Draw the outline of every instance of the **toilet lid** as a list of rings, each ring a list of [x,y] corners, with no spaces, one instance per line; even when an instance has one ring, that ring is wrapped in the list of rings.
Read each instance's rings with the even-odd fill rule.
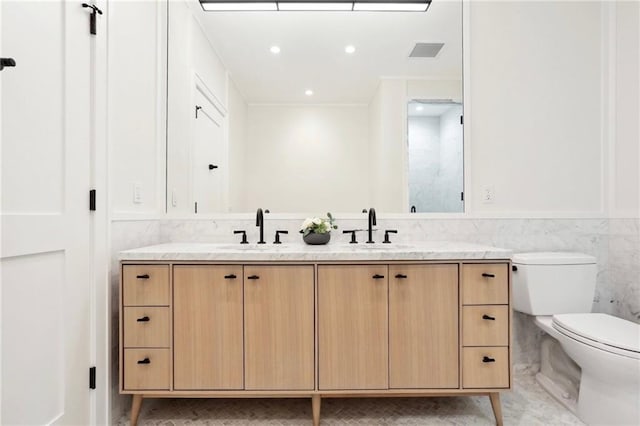
[[[578,313],[576,314],[559,314],[553,316],[553,326],[559,331],[576,338],[576,339],[608,351],[636,358],[640,357],[640,325],[634,323],[629,321],[606,314],[596,313]]]

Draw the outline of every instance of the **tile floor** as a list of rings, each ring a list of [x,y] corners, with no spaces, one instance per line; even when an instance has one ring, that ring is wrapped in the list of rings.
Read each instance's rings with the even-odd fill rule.
[[[321,425],[361,425],[374,426],[413,425],[495,425],[490,403],[488,397],[451,397],[447,398],[377,398],[355,399],[326,399],[322,400]],[[189,425],[233,425],[311,425],[311,399],[150,399],[144,401],[138,425],[176,426]],[[514,390],[501,394],[504,424],[529,426],[538,425],[550,426],[557,425],[584,425],[580,421],[545,392],[537,383],[533,375],[526,371],[515,374]],[[128,425],[128,417],[122,417],[117,425]]]

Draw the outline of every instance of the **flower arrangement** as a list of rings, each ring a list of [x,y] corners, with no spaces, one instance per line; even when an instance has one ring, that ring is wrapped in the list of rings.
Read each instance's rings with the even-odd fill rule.
[[[331,213],[327,213],[327,217],[325,218],[316,217],[312,218],[306,218],[302,224],[300,231],[304,236],[306,236],[312,233],[319,234],[325,234],[329,233],[333,229],[338,229],[338,226],[334,224],[335,221]]]

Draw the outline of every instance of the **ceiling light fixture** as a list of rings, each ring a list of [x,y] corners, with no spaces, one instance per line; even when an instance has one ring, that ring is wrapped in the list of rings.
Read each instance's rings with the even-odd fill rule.
[[[308,88],[305,92],[305,95],[310,96],[312,96],[314,94],[313,90],[309,89]]]
[[[332,0],[260,0],[256,1],[242,0],[200,0],[201,5],[205,11],[362,11],[366,12],[377,11],[420,12],[424,12],[428,10],[432,0],[366,0],[362,1]]]
[[[347,45],[345,48],[345,52],[349,54],[353,54],[355,51],[356,50],[354,46],[352,45]]]
[[[415,107],[416,111],[423,111],[424,109],[425,108],[421,105],[419,105]]]
[[[275,45],[270,47],[270,52],[274,54],[279,54],[281,50],[279,46]]]

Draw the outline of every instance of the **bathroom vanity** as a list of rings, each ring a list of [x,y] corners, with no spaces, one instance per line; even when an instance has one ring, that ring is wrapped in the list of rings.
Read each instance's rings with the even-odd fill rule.
[[[133,396],[131,424],[136,424],[143,398],[186,397],[226,398],[249,397],[309,397],[312,402],[313,425],[319,425],[321,399],[330,397],[435,396],[489,395],[497,424],[502,424],[499,392],[511,388],[511,356],[510,251],[472,244],[435,242],[430,244],[350,245],[331,244],[326,246],[281,245],[246,246],[225,244],[166,244],[121,252],[120,331],[120,391]]]

